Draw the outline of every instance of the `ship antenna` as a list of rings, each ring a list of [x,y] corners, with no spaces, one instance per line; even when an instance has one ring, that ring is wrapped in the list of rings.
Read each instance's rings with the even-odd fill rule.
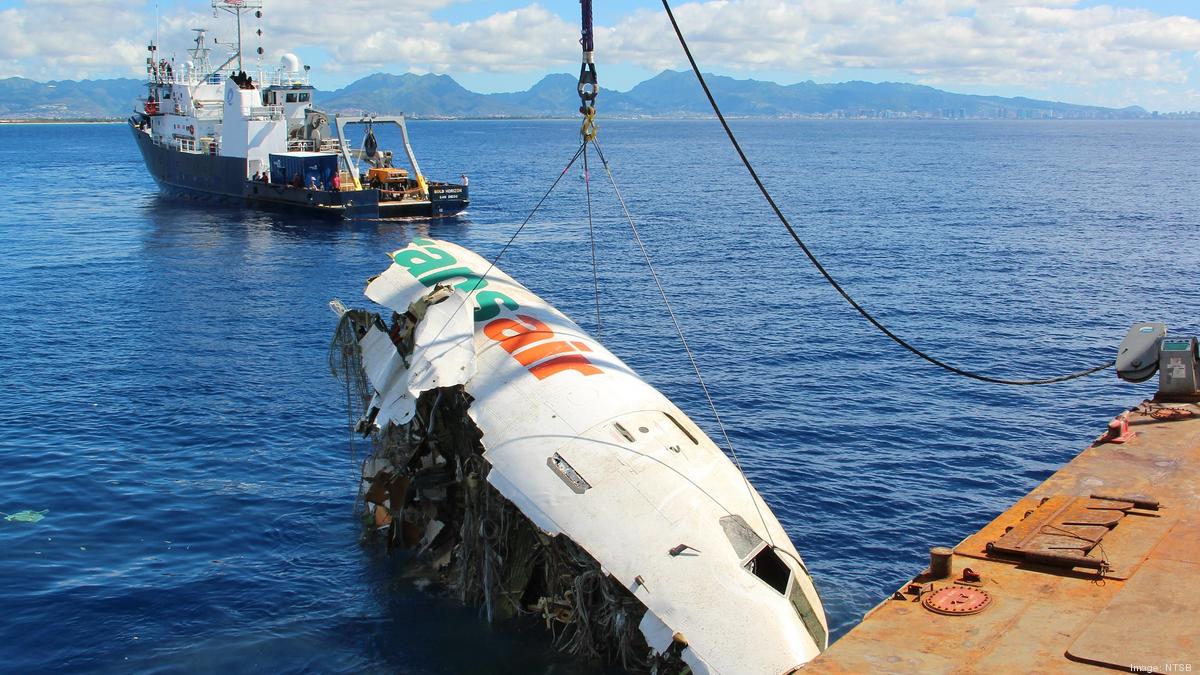
[[[237,69],[240,71],[244,70],[242,56],[242,41],[241,20],[242,12],[249,9],[261,9],[263,5],[262,0],[212,0],[212,5],[214,12],[219,9],[234,15],[237,23],[237,35],[236,56],[238,65]]]
[[[264,50],[262,46],[262,11],[257,9],[255,13],[256,21],[256,34],[257,38],[256,45],[256,57],[260,78],[263,71],[263,60]]]

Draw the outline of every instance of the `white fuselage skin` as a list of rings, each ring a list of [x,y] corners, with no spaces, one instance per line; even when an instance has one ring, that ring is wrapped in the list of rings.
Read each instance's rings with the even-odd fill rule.
[[[424,345],[420,333],[408,368],[388,344],[363,358],[381,409],[377,424],[404,423],[420,390],[462,384],[473,399],[469,413],[481,431],[491,484],[547,534],[567,536],[582,547],[649,609],[640,627],[652,649],[664,652],[676,638],[687,642],[681,655],[696,673],[783,673],[814,658],[827,644],[827,623],[813,582],[788,536],[765,503],[723,452],[678,408],[567,317],[476,254],[446,242],[420,239],[392,254],[394,264],[367,286],[366,297],[401,314],[439,283],[459,289],[443,305]],[[772,584],[752,572],[749,562],[765,550],[777,560]],[[807,624],[798,608],[807,609]]]

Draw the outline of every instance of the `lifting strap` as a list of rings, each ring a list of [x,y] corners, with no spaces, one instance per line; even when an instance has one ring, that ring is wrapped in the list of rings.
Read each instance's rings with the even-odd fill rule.
[[[595,139],[598,128],[595,122],[595,102],[599,91],[597,73],[594,57],[592,6],[591,0],[580,0],[581,8],[581,34],[582,60],[577,89],[581,102],[579,110],[584,117],[581,133],[585,143]]]

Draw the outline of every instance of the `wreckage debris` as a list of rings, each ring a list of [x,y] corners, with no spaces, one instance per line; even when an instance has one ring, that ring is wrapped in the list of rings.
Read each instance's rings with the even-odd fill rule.
[[[635,671],[715,673],[782,673],[815,657],[828,644],[825,617],[810,576],[777,520],[720,449],[682,412],[569,319],[479,256],[447,242],[419,239],[392,254],[394,264],[368,284],[366,296],[389,310],[388,315],[331,304],[340,319],[330,351],[330,366],[344,385],[355,432],[370,440],[371,450],[362,465],[361,509],[367,529],[390,550],[402,550],[464,602],[479,607],[489,622],[525,615],[543,621],[561,650]]]
[[[15,522],[36,523],[43,520],[48,510],[35,511],[33,510],[23,510],[12,514],[0,514],[5,516],[4,520],[8,522]]]

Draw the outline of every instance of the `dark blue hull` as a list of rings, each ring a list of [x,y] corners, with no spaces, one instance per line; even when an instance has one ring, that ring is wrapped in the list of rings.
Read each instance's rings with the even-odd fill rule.
[[[255,207],[300,209],[310,213],[329,217],[365,219],[408,217],[439,217],[456,215],[469,205],[469,194],[466,186],[438,183],[430,183],[430,200],[409,199],[380,201],[380,191],[373,189],[333,192],[251,181],[246,178],[246,163],[244,159],[204,154],[182,152],[154,143],[150,136],[131,121],[130,127],[149,172],[164,194],[189,198],[218,199]]]

